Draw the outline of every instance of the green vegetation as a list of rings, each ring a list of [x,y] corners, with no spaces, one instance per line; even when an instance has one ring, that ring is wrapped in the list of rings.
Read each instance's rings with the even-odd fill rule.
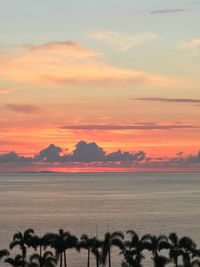
[[[146,252],[147,251],[151,254],[152,266],[157,267],[163,267],[168,265],[178,267],[200,267],[200,252],[195,243],[191,238],[186,236],[179,238],[176,233],[172,233],[167,236],[163,235],[155,236],[156,235],[147,234],[141,237],[137,233],[132,230],[127,231],[126,238],[122,232],[106,232],[103,239],[99,239],[96,237],[89,237],[88,235],[84,234],[79,238],[72,234],[61,229],[56,233],[48,233],[43,236],[38,236],[33,229],[27,229],[24,233],[20,232],[15,233],[9,247],[9,250],[6,249],[0,250],[0,259],[1,263],[5,262],[9,265],[15,267],[66,267],[70,266],[70,262],[68,258],[68,251],[73,248],[77,254],[84,250],[87,252],[87,257],[85,261],[85,267],[91,267],[91,258],[95,259],[95,263],[96,267],[103,267],[105,266],[112,267],[112,248],[116,247],[116,251],[122,256],[118,259],[122,259],[117,266],[128,267],[142,267]],[[18,254],[13,256],[12,250],[17,247]],[[29,252],[34,251],[33,255]]]

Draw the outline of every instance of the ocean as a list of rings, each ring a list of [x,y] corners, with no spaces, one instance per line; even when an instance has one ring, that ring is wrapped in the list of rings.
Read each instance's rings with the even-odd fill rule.
[[[86,232],[90,236],[96,235],[100,238],[107,231],[113,232],[117,230],[125,232],[131,228],[141,235],[148,233],[157,234],[167,234],[171,232],[177,232],[179,236],[188,235],[193,238],[195,242],[200,245],[200,174],[186,174],[178,173],[174,174],[154,173],[90,173],[68,174],[64,173],[60,174],[54,173],[20,173],[16,174],[0,174],[0,249],[7,247],[12,238],[13,234],[17,231],[23,231],[29,228],[34,228],[38,234],[43,234],[47,232],[57,232],[60,227],[78,236]],[[78,258],[76,252],[71,252],[70,266],[86,266],[86,257],[82,253]],[[121,262],[117,262],[115,257],[113,266],[120,266]]]

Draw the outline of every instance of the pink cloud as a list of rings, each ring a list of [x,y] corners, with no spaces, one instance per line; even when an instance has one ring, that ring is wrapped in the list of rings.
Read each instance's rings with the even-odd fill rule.
[[[10,91],[14,91],[14,89],[10,88],[0,88],[0,94],[6,94],[12,92]]]
[[[97,84],[101,83],[118,85],[122,83],[129,83],[130,85],[141,84],[157,86],[168,86],[168,85],[176,82],[175,80],[164,76],[149,73],[135,70],[116,67],[104,63],[100,57],[101,53],[90,49],[84,48],[75,43],[67,41],[68,42],[57,42],[40,45],[37,46],[29,45],[14,47],[8,51],[5,49],[4,59],[0,64],[0,73],[4,80],[21,83],[52,84],[73,84],[88,83]]]
[[[41,108],[39,106],[27,104],[5,104],[5,108],[15,112],[24,113],[30,113],[41,112]]]

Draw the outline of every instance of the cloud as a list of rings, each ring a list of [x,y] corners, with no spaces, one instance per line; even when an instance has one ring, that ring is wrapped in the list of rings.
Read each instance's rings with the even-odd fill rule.
[[[0,163],[11,163],[26,162],[30,162],[31,160],[31,158],[27,158],[27,157],[20,156],[15,152],[8,152],[10,153],[2,154],[0,156]]]
[[[45,161],[46,162],[55,162],[60,161],[61,157],[60,154],[62,151],[62,149],[60,147],[56,146],[53,144],[50,145],[46,148],[40,151],[38,155],[35,155],[34,160],[41,162]]]
[[[62,42],[52,42],[39,45],[33,45],[29,44],[25,45],[22,45],[22,47],[32,50],[34,53],[34,51],[46,53],[63,53],[67,54],[71,57],[76,58],[85,58],[96,57],[101,55],[103,54],[94,50],[85,48],[80,46],[79,44],[72,41],[64,41]]]
[[[200,163],[200,151],[197,151],[199,152],[195,155],[189,155],[186,159],[187,162],[192,163]]]
[[[9,93],[15,89],[9,88],[0,88],[0,94],[5,94]]]
[[[118,32],[106,31],[96,31],[98,32],[93,32],[91,35],[94,39],[107,41],[109,43],[112,45],[116,46],[121,52],[126,51],[133,47],[144,43],[155,38],[157,36],[153,33],[149,32],[139,33],[134,35],[132,34],[122,34]]]
[[[104,161],[105,159],[105,153],[102,148],[95,143],[96,142],[90,143],[86,143],[85,141],[81,141],[77,144],[76,144],[75,148],[71,155],[69,161],[76,162],[93,162]]]
[[[136,85],[142,84],[158,86],[167,86],[173,82],[174,83],[174,79],[162,76],[135,70],[115,67],[102,62],[99,56],[99,52],[84,48],[83,48],[77,44],[70,43],[59,43],[45,44],[38,46],[29,46],[31,45],[13,47],[9,49],[9,53],[5,48],[4,54],[5,52],[4,58],[0,62],[0,76],[6,80],[12,82],[34,84],[50,85],[75,84],[113,84],[117,86],[123,83],[128,83],[132,85]]]
[[[106,154],[102,147],[94,142],[88,143],[84,141],[80,141],[75,146],[74,150],[70,153],[63,155],[61,147],[52,144],[42,150],[36,155],[33,157],[26,157],[18,155],[16,152],[5,153],[0,155],[0,170],[8,171],[25,170],[38,170],[59,168],[67,170],[72,167],[78,170],[84,171],[84,169],[90,168],[95,170],[103,168],[103,170],[107,170],[112,169],[120,171],[121,170],[132,171],[136,168],[139,170],[152,170],[156,171],[163,170],[167,171],[168,170],[200,170],[200,151],[193,155],[187,155],[182,152],[177,153],[175,157],[170,157],[168,158],[160,156],[155,158],[147,157],[145,151],[138,151],[134,152],[117,150]]]
[[[200,38],[198,39],[194,39],[188,42],[183,43],[179,46],[181,46],[181,48],[186,49],[191,49],[200,48]]]
[[[118,151],[114,152],[111,153],[106,156],[106,161],[111,162],[124,162],[135,161],[139,161],[137,162],[145,160],[145,158],[146,156],[144,151],[139,151],[134,153],[126,152],[121,152],[119,149]]]
[[[133,100],[140,101],[158,102],[177,103],[189,103],[196,104],[200,103],[200,99],[183,98],[170,98],[154,97],[144,97],[142,98],[133,98]]]
[[[106,154],[102,147],[94,142],[88,143],[84,141],[79,141],[75,146],[74,150],[70,153],[62,155],[62,148],[53,144],[52,144],[47,147],[43,149],[37,154],[31,158],[19,156],[16,152],[12,152],[0,155],[0,162],[9,163],[21,162],[38,163],[49,163],[47,162],[56,163],[64,163],[71,162],[73,163],[78,162],[82,163],[86,162],[90,163],[91,162],[116,162],[114,161],[123,162],[128,162],[132,161],[139,162],[145,160],[145,153],[142,151],[132,153],[127,151],[123,152],[119,150],[108,154]]]
[[[61,129],[74,130],[100,130],[104,131],[113,130],[163,130],[178,129],[197,128],[197,126],[184,124],[166,124],[148,123],[137,123],[139,124],[127,125],[107,125],[103,124],[99,125],[91,125],[93,124],[87,125],[66,125],[61,127]]]
[[[166,168],[164,169],[171,168],[176,168],[183,169],[192,168],[192,170],[196,170],[193,168],[198,167],[200,167],[200,151],[196,153],[198,154],[192,155],[186,155],[182,152],[178,152],[175,157],[167,158],[159,157],[161,158],[151,158],[147,161],[143,163],[143,167],[158,168]]]
[[[41,108],[37,106],[33,105],[25,104],[5,104],[5,108],[15,112],[22,113],[29,113],[27,114],[31,113],[40,112],[41,110]]]
[[[154,14],[161,14],[176,13],[184,12],[187,10],[179,8],[174,8],[176,9],[166,9],[154,10],[149,13],[153,15]]]

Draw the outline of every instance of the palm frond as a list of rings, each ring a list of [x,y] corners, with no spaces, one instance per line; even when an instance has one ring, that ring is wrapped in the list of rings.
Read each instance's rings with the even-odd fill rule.
[[[8,257],[9,255],[9,251],[6,249],[2,249],[4,250],[0,250],[0,259],[4,257]]]

